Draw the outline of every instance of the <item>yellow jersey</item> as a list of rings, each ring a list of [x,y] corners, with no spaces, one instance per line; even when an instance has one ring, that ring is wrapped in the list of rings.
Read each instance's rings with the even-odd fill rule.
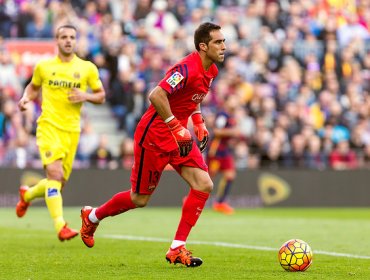
[[[42,90],[42,113],[38,119],[38,123],[45,121],[50,123],[60,129],[73,132],[80,132],[80,118],[82,103],[73,104],[68,99],[68,93],[72,88],[76,88],[82,91],[86,92],[88,88],[95,90],[102,88],[102,83],[100,79],[97,67],[93,63],[81,59],[75,55],[71,61],[67,62],[62,62],[58,56],[37,63],[35,67],[32,79],[32,83],[37,86],[41,86]]]

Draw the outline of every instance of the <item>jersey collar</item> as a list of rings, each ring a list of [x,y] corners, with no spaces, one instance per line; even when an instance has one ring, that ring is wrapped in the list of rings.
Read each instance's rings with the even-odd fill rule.
[[[194,52],[197,58],[198,63],[199,67],[200,70],[205,73],[209,73],[210,70],[213,64],[211,64],[208,70],[204,69],[202,62],[201,56],[200,55],[198,51],[196,51]]]
[[[68,62],[63,62],[57,54],[56,59],[59,64],[60,63],[69,63],[73,62],[76,58],[77,57],[76,54],[74,54],[72,59]]]

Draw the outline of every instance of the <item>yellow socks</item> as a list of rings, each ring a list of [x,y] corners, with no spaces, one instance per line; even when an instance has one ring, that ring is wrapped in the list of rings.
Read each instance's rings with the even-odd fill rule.
[[[47,180],[45,177],[44,179],[40,180],[37,184],[27,190],[24,196],[24,200],[27,202],[29,202],[36,198],[41,197],[43,197],[45,193],[45,191]]]
[[[65,224],[65,221],[63,217],[63,203],[61,193],[61,182],[53,180],[47,180],[46,184],[45,193],[45,201],[49,211],[51,217],[54,221],[54,226],[58,234]]]
[[[58,234],[65,224],[65,221],[63,217],[63,203],[61,193],[61,182],[44,178],[44,179],[40,180],[37,184],[28,189],[24,196],[25,201],[28,202],[40,197],[45,197],[45,201],[49,211],[51,217],[54,221],[54,226]]]

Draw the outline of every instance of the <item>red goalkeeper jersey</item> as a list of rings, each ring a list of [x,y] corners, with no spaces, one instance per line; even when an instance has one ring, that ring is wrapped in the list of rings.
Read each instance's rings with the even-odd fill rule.
[[[181,122],[184,127],[187,127],[189,116],[196,110],[198,103],[201,103],[209,91],[213,79],[217,76],[218,72],[217,66],[213,63],[207,71],[203,68],[200,56],[198,52],[193,52],[171,67],[162,80],[157,84],[168,93],[169,102],[173,115]],[[169,152],[178,148],[176,143],[169,129],[162,119],[156,111],[153,105],[150,105],[148,109],[142,117],[136,129],[135,136],[135,141],[147,149]]]

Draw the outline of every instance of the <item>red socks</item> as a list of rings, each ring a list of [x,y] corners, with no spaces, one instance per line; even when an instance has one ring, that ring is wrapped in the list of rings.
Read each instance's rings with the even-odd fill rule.
[[[182,216],[174,239],[175,240],[187,241],[186,240],[192,228],[196,223],[202,211],[209,196],[209,193],[207,193],[191,189],[189,194],[183,205],[182,212]]]
[[[124,191],[126,192],[121,192],[116,194],[108,201],[104,204],[97,208],[95,214],[98,219],[101,220],[109,216],[114,216],[135,208],[136,208],[136,205],[132,202],[130,194],[130,191]]]
[[[192,228],[196,223],[209,197],[209,193],[207,193],[191,189],[189,194],[183,205],[182,212],[182,216],[174,239],[185,242]],[[114,216],[135,208],[137,206],[131,201],[130,191],[116,193],[111,199],[104,204],[97,208],[95,212],[97,219],[101,220],[109,216]]]

